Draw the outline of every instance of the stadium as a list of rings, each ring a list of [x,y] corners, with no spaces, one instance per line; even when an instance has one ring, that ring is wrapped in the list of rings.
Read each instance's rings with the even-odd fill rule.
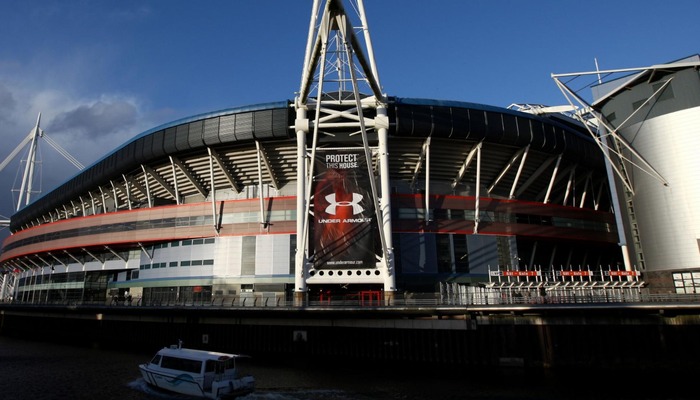
[[[667,190],[700,168],[689,168],[666,175],[662,184],[629,163],[635,147],[621,149],[617,158],[604,151],[623,142],[636,144],[632,137],[647,129],[646,137],[657,137],[655,130],[672,129],[690,142],[683,153],[699,147],[688,123],[698,119],[698,59],[644,70],[627,78],[596,86],[598,101],[584,107],[561,108],[522,104],[506,108],[456,101],[394,97],[382,93],[367,29],[363,38],[355,35],[341,2],[331,0],[316,11],[316,26],[310,30],[299,93],[294,99],[226,109],[185,118],[145,131],[13,215],[0,258],[3,298],[21,302],[100,303],[136,298],[144,304],[164,302],[265,302],[347,299],[390,302],[395,296],[461,290],[479,294],[523,292],[535,296],[547,291],[649,290],[670,291],[699,265],[697,235],[688,241],[691,232],[699,231],[692,210],[672,216],[657,212]],[[676,77],[662,112],[634,113],[633,101],[670,77]],[[656,138],[642,147],[660,157],[642,157],[656,167],[672,161]],[[677,201],[698,204],[698,183],[688,183]],[[664,251],[644,253],[642,243],[663,243]],[[685,118],[671,127],[647,121],[675,119],[680,112]],[[637,107],[655,107],[656,102],[645,101]],[[360,8],[359,22],[366,27],[364,11]],[[625,121],[624,129],[616,129],[614,121]],[[689,235],[669,234],[686,228]],[[607,136],[600,133],[605,127],[613,133]],[[630,183],[644,190],[630,190]]]

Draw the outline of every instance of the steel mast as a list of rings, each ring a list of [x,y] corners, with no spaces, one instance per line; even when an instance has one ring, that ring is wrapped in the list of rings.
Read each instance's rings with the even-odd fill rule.
[[[24,205],[29,205],[33,186],[33,182],[35,167],[37,143],[38,137],[43,134],[40,128],[41,113],[38,114],[36,125],[30,133],[28,137],[30,137],[30,146],[20,189],[18,198],[16,211],[19,211],[23,206],[22,201],[26,193]]]
[[[39,113],[37,119],[36,125],[20,143],[0,164],[0,172],[16,157],[19,152],[29,144],[29,148],[25,165],[19,194],[15,211],[18,211],[31,202],[31,195],[35,192],[33,187],[36,170],[37,159],[36,155],[40,138],[44,139],[45,141],[79,170],[84,169],[84,166],[44,132],[40,127],[41,113]],[[0,226],[4,225],[5,221],[0,219]]]
[[[295,301],[301,303],[307,290],[307,283],[333,283],[330,279],[311,275],[313,254],[309,252],[309,238],[314,179],[314,164],[320,136],[329,134],[325,131],[344,127],[344,136],[359,135],[361,140],[355,139],[366,160],[378,232],[381,243],[381,254],[376,254],[378,274],[348,278],[348,283],[361,283],[382,284],[385,301],[392,301],[395,288],[394,259],[391,235],[390,188],[387,145],[388,131],[387,100],[381,89],[371,43],[367,21],[362,0],[357,0],[356,8],[360,21],[363,41],[357,36],[341,0],[326,0],[321,9],[319,0],[314,0],[299,92],[295,99],[297,143],[297,236],[295,286]],[[369,146],[367,135],[369,129],[377,133],[378,145],[375,149]],[[365,116],[366,110],[373,110],[374,117]],[[360,85],[367,91],[363,96],[360,92]],[[315,91],[315,98],[310,97],[311,91]],[[307,146],[307,135],[312,140]],[[375,172],[375,157],[377,168]]]

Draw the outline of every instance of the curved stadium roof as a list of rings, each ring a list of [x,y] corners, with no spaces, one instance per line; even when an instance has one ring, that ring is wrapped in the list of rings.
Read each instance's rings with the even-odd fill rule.
[[[507,149],[527,147],[544,157],[561,154],[569,162],[602,171],[604,167],[601,153],[587,131],[575,121],[559,115],[543,116],[475,103],[391,97],[389,101],[391,179],[410,179],[403,175],[414,174],[409,164],[415,162],[416,146],[430,136],[437,152],[442,150],[440,163],[445,167],[443,179],[450,180],[464,161],[463,154],[468,143],[483,142],[502,149],[492,153],[483,168],[487,175],[496,175],[511,155]],[[185,118],[145,131],[42,197],[13,215],[10,228],[14,232],[74,200],[91,192],[113,180],[123,181],[122,174],[129,174],[141,169],[141,165],[164,164],[170,156],[186,157],[203,152],[209,147],[225,147],[250,145],[256,141],[267,147],[272,154],[274,178],[283,182],[296,180],[295,168],[290,167],[296,164],[294,120],[296,115],[290,101],[275,102],[221,110]],[[242,183],[257,183],[257,176],[248,176],[242,169],[237,179]],[[440,166],[430,169],[434,180],[440,180]],[[455,152],[455,142],[465,145],[464,150]],[[286,142],[286,146],[273,144]]]

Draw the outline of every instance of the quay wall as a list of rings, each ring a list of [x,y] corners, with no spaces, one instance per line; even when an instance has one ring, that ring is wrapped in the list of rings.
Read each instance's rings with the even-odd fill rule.
[[[700,354],[700,308],[697,304],[688,306],[655,304],[600,306],[595,305],[506,307],[497,306],[428,308],[384,307],[356,308],[241,308],[183,307],[19,306],[0,304],[0,335],[64,342],[96,347],[151,352],[181,340],[189,347],[243,353],[258,357],[283,357],[310,361],[329,360],[333,362],[390,363],[474,367],[478,368],[503,367],[549,369],[566,368],[653,369],[684,370],[696,367]]]

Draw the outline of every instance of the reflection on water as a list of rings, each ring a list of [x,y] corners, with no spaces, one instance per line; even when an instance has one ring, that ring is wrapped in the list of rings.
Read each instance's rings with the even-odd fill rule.
[[[315,390],[259,390],[255,393],[236,398],[239,400],[371,400],[375,397],[368,397],[359,393],[350,393],[339,390],[317,389]],[[126,384],[130,388],[144,394],[155,400],[192,400],[192,397],[183,395],[169,393],[150,386],[141,378],[140,378]]]
[[[486,400],[554,400],[567,399],[584,400],[623,399],[676,400],[697,399],[695,394],[689,394],[693,386],[680,375],[668,381],[662,374],[629,375],[599,371],[542,374],[510,369],[488,372],[460,369],[455,369],[448,372],[430,369],[408,368],[400,371],[376,366],[369,362],[361,366],[351,366],[346,364],[322,365],[284,360],[254,360],[249,370],[256,378],[256,392],[240,398],[244,400],[440,400],[463,399]],[[191,400],[191,397],[165,392],[147,385],[140,375],[138,364],[149,361],[152,355],[22,340],[0,336],[0,400],[55,400],[59,399],[132,400]]]

